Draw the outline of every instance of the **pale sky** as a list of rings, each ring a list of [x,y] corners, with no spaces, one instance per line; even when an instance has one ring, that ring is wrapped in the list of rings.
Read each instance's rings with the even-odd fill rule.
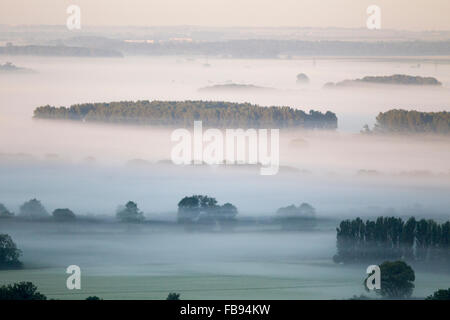
[[[204,26],[265,26],[274,27],[281,26],[304,27],[365,27],[367,18],[366,8],[373,3],[381,8],[381,16],[382,28],[420,31],[425,30],[450,30],[450,0],[0,0],[0,24],[27,25],[38,24],[65,25],[67,16],[66,9],[71,3],[80,6],[82,24],[90,26],[123,26],[127,25],[142,26],[191,25]]]

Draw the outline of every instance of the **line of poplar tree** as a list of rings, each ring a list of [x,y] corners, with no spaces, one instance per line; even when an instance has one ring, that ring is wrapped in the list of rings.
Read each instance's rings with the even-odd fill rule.
[[[410,261],[433,262],[431,261],[450,263],[450,221],[440,224],[432,220],[422,219],[418,221],[413,217],[404,222],[401,218],[391,217],[379,217],[374,221],[367,220],[366,222],[359,218],[352,220],[346,220],[342,221],[337,229],[337,253],[333,258],[335,262],[340,263],[376,262],[383,259],[387,260],[402,259]]]

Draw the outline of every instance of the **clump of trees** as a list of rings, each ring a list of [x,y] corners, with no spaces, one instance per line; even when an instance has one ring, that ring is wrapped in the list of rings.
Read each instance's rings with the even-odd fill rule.
[[[132,201],[130,201],[123,207],[119,207],[116,213],[116,218],[122,222],[131,223],[139,223],[144,221],[144,216],[142,212],[139,209],[136,203]]]
[[[380,134],[384,133],[387,134],[400,133],[407,134],[411,133],[420,134],[441,134],[445,135],[450,134],[450,112],[443,111],[441,112],[428,112],[410,111],[398,109],[394,109],[386,112],[380,112],[376,119],[376,123],[372,131],[366,124],[363,128],[362,133],[369,134]]]
[[[76,216],[74,213],[74,212],[67,208],[62,208],[58,209],[55,209],[52,214],[54,219],[57,221],[62,222],[67,222],[76,220]]]
[[[426,296],[426,300],[450,300],[450,288],[446,289],[440,289],[436,291],[431,295],[427,297]]]
[[[22,262],[19,261],[19,257],[21,256],[22,252],[18,249],[16,245],[12,239],[8,234],[0,234],[0,269],[16,269],[22,267]]]
[[[180,300],[180,294],[178,293],[172,292],[170,293],[169,293],[166,299],[167,300]]]
[[[32,199],[26,202],[20,207],[19,216],[30,219],[40,219],[49,217],[49,214],[45,208],[39,200],[35,199]]]
[[[316,211],[314,207],[307,203],[303,203],[297,207],[293,204],[289,206],[280,208],[276,211],[277,218],[281,223],[283,229],[290,230],[305,229],[309,229],[314,227],[316,223]]]
[[[0,300],[47,300],[46,296],[37,291],[37,287],[31,282],[20,282],[18,283],[4,285],[0,287]]]
[[[14,213],[9,211],[4,205],[0,203],[0,218],[10,218],[14,217]]]
[[[376,84],[399,85],[405,85],[428,86],[440,86],[443,84],[434,77],[429,77],[413,76],[402,74],[395,74],[388,76],[367,76],[360,79],[355,79],[351,80],[347,79],[336,83],[329,82],[324,85],[328,88],[333,87],[340,87],[353,86],[363,84]]]
[[[387,259],[392,260],[403,259],[409,261],[450,263],[450,221],[440,224],[432,220],[428,220],[422,219],[418,221],[413,217],[404,222],[401,218],[391,217],[379,217],[374,221],[367,220],[366,222],[359,218],[352,220],[346,220],[342,221],[337,229],[337,253],[333,258],[335,262],[351,263],[370,262]]]
[[[162,126],[192,126],[194,120],[202,120],[205,127],[230,128],[291,128],[295,127],[309,129],[337,129],[337,115],[329,111],[325,113],[312,110],[308,113],[289,107],[262,107],[246,103],[237,103],[213,101],[123,101],[122,102],[100,103],[90,103],[73,105],[68,108],[64,107],[42,106],[34,109],[34,118],[70,120],[92,122],[123,123]]]
[[[360,82],[372,83],[383,84],[391,84],[412,85],[428,85],[439,86],[443,84],[433,77],[429,77],[413,76],[402,74],[394,74],[396,75],[384,76],[367,76],[360,79],[354,80]]]
[[[217,199],[202,195],[194,195],[189,197],[184,197],[178,204],[178,222],[185,225],[201,227],[212,227],[218,225],[223,230],[230,229],[235,225],[238,212],[237,208],[232,203],[226,203],[223,205],[218,205]]]

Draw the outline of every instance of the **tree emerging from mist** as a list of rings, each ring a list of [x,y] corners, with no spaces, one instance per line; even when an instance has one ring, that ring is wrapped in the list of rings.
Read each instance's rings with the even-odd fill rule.
[[[195,120],[203,120],[203,125],[208,127],[229,128],[291,128],[295,127],[309,129],[329,129],[333,130],[337,128],[337,118],[335,114],[329,111],[322,113],[311,109],[309,113],[289,107],[262,107],[246,103],[219,102],[213,101],[121,101],[123,102],[99,103],[90,103],[74,105],[68,108],[64,107],[57,108],[49,105],[36,108],[34,112],[34,118],[45,119],[54,119],[93,122],[122,123],[161,126],[176,126],[180,125],[191,126]]]
[[[61,222],[72,221],[76,220],[76,216],[70,209],[66,208],[61,208],[63,209],[55,209],[52,214],[54,219],[57,221]]]
[[[33,219],[40,219],[49,217],[49,214],[45,208],[38,199],[32,199],[28,201],[21,205],[19,213],[19,216],[24,218]]]
[[[4,205],[0,203],[0,218],[10,218],[14,217],[14,213],[9,211]]]
[[[178,223],[192,226],[192,225],[208,227],[212,227],[218,224],[222,230],[231,228],[235,225],[238,212],[237,208],[232,203],[226,203],[223,205],[218,205],[217,199],[204,195],[195,195],[188,197],[184,197],[178,204]]]
[[[305,229],[309,229],[314,227],[316,223],[316,211],[314,207],[307,203],[303,203],[298,206],[292,205],[285,207],[279,208],[276,213],[277,219],[281,222],[282,228],[288,230]]]
[[[21,268],[22,264],[19,260],[20,255],[23,253],[19,250],[14,242],[11,237],[7,234],[0,234],[0,269],[14,269]]]
[[[132,201],[130,201],[123,207],[124,206],[119,207],[116,213],[116,216],[119,221],[129,223],[138,223],[143,222],[145,218],[143,214],[139,209],[136,203]]]

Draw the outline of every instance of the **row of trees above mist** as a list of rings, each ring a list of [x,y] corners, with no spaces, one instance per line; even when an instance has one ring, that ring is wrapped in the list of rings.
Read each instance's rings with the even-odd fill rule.
[[[334,262],[352,263],[356,263],[360,262],[369,263],[380,261],[387,259],[403,259],[409,261],[432,262],[444,262],[450,264],[450,221],[440,224],[432,220],[427,220],[423,219],[418,221],[413,217],[404,222],[401,218],[391,217],[379,217],[374,221],[367,220],[366,222],[359,218],[352,220],[346,220],[342,221],[337,229],[337,253],[334,257]]]
[[[35,199],[30,200],[25,202],[20,206],[18,216],[22,218],[33,220],[37,220],[44,219],[50,217],[50,215],[46,209],[39,200]],[[70,209],[64,208],[57,208],[52,213],[52,217],[57,221],[71,221],[75,220],[76,216]],[[0,218],[12,218],[16,215],[12,211],[8,210],[4,205],[0,203]]]
[[[396,133],[420,133],[441,134],[445,135],[450,134],[450,112],[443,111],[441,112],[428,112],[410,111],[398,109],[394,109],[386,112],[381,112],[376,118],[376,123],[372,131],[367,125],[364,127],[362,132],[367,134],[378,133],[385,133],[389,134]]]
[[[208,230],[217,229],[223,231],[233,229],[237,224],[237,220],[238,210],[236,206],[230,203],[220,205],[215,198],[205,195],[193,195],[184,197],[178,202],[177,223],[183,225],[192,230]],[[315,227],[316,223],[316,209],[306,202],[298,206],[292,205],[280,208],[276,212],[274,222],[281,224],[282,229],[287,230],[294,230],[311,229]],[[20,206],[17,218],[34,221],[42,221],[73,222],[80,218],[71,210],[67,208],[59,208],[54,210],[51,215],[38,199],[32,199],[25,202]],[[116,211],[116,217],[118,221],[126,223],[142,223],[146,221],[144,214],[139,208],[136,202],[129,201],[124,205],[119,206]],[[5,219],[10,219],[16,217],[14,213],[7,209],[4,205],[0,203],[0,218]],[[86,217],[80,217],[82,221],[92,220],[92,218],[86,220]]]
[[[247,103],[240,103],[205,101],[122,101],[123,102],[77,104],[68,108],[64,107],[43,106],[34,109],[34,118],[43,119],[54,119],[93,122],[122,123],[149,125],[155,125],[174,126],[179,125],[192,126],[194,120],[203,120],[203,126],[225,128],[291,128],[295,127],[309,129],[337,129],[337,118],[335,114],[329,111],[323,113],[312,110],[308,113],[288,107],[262,107]]]

